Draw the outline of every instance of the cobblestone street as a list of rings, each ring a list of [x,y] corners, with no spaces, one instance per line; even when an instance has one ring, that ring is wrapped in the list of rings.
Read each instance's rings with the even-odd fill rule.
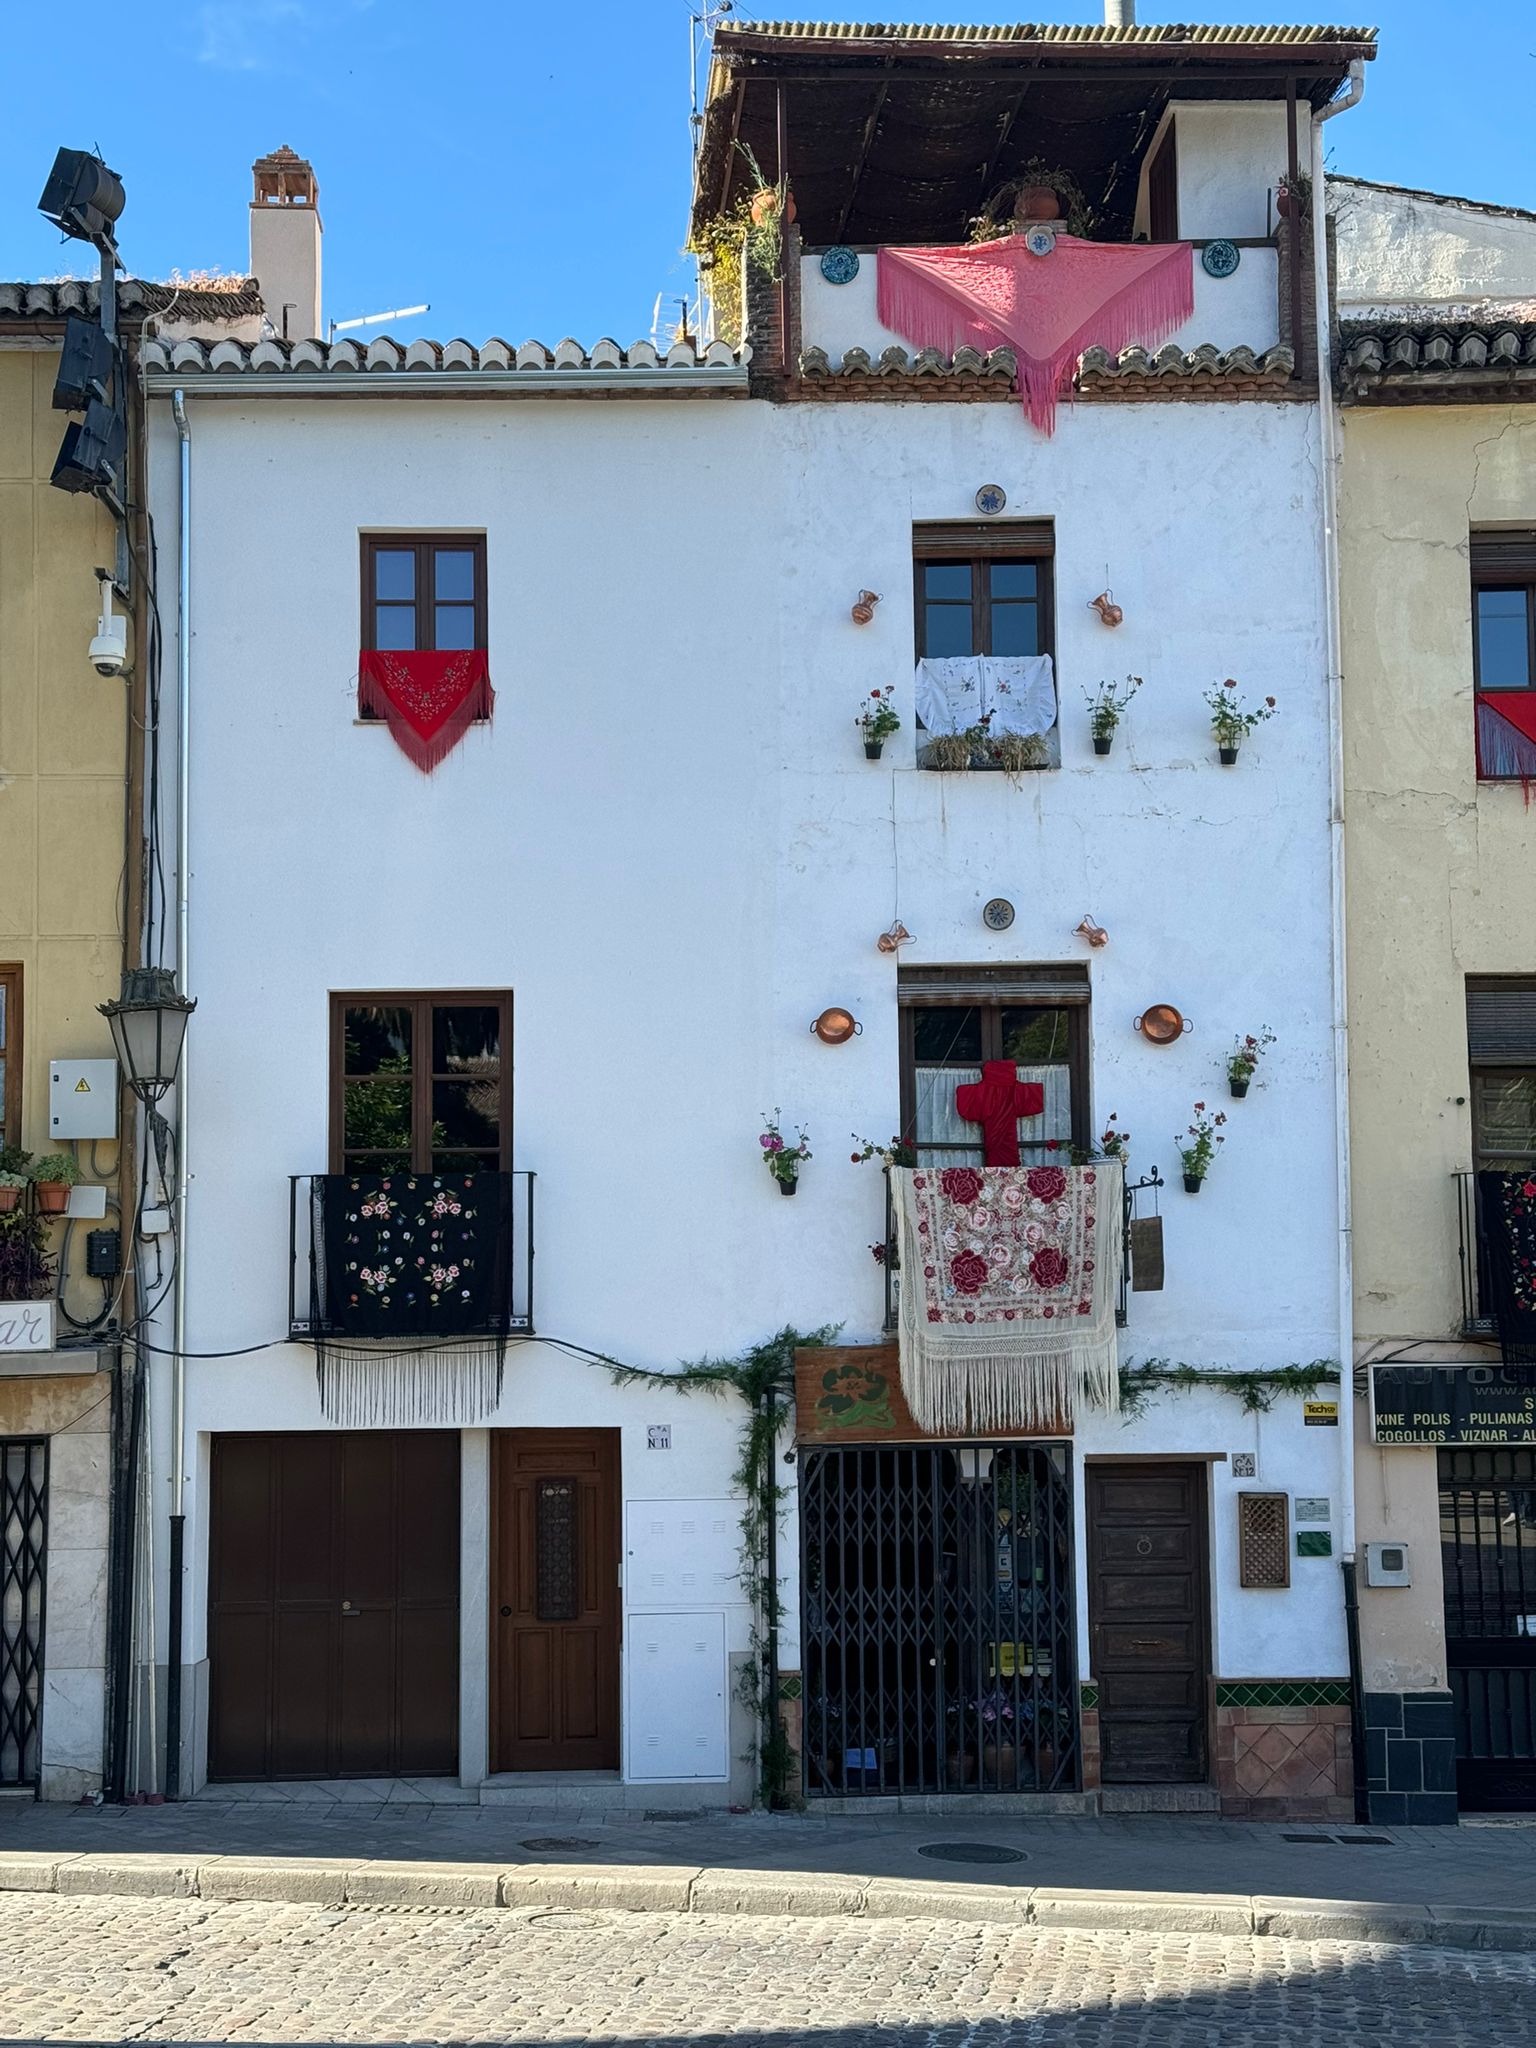
[[[1516,2048],[1536,2040],[1536,1966],[1529,1957],[1378,1945],[1099,1932],[1038,1932],[930,1921],[883,1922],[538,1911],[403,1911],[12,1894],[0,1900],[0,2041],[325,2043],[514,2042],[553,2043],[818,2044],[818,2048],[1002,2048],[1321,2048],[1391,2039],[1394,2048]]]

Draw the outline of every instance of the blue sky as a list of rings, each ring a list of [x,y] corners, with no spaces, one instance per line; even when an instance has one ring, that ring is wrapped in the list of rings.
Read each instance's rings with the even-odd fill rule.
[[[84,267],[33,210],[56,146],[97,147],[128,184],[122,247],[137,274],[245,266],[251,160],[283,142],[312,157],[321,186],[327,315],[338,318],[429,301],[431,313],[401,326],[438,337],[631,338],[648,330],[657,294],[686,289],[689,0],[590,0],[582,10],[486,0],[172,0],[127,14],[101,0],[76,0],[60,17],[49,7],[14,7],[8,20],[6,117],[0,137],[0,278],[49,276]],[[1335,169],[1536,208],[1535,23],[1504,0],[1387,0],[1375,16],[1383,36],[1362,107],[1330,125]],[[1291,12],[1276,0],[1202,10],[1190,0],[1142,0],[1141,19],[1268,20]],[[905,5],[902,18],[976,21],[1009,18],[1000,8]],[[1027,19],[1097,19],[1096,0],[1032,9]]]

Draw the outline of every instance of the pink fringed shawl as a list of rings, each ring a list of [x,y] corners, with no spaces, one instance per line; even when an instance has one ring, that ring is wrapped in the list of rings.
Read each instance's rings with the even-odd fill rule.
[[[878,261],[878,316],[882,324],[915,346],[951,352],[964,345],[987,351],[1006,345],[1015,351],[1024,406],[1032,422],[1048,435],[1053,430],[1058,397],[1070,394],[1074,366],[1086,347],[1101,346],[1113,352],[1130,345],[1157,346],[1193,315],[1193,253],[1189,244],[1128,245],[1096,243],[1060,234],[1051,253],[1035,257],[1018,235],[995,241],[958,247],[880,250]]]

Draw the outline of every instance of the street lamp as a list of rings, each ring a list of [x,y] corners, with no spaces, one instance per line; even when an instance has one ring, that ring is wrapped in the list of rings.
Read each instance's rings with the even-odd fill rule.
[[[123,973],[120,998],[97,1007],[109,1024],[117,1058],[130,1086],[145,1105],[152,1108],[173,1084],[179,1066],[187,1022],[197,1003],[177,993],[175,973],[163,968],[141,968]]]

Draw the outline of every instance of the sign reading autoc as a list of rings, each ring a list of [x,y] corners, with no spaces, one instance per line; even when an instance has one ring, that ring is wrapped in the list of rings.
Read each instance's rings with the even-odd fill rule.
[[[1383,1366],[1372,1367],[1376,1442],[1383,1444],[1536,1444],[1536,1375],[1501,1367]]]

